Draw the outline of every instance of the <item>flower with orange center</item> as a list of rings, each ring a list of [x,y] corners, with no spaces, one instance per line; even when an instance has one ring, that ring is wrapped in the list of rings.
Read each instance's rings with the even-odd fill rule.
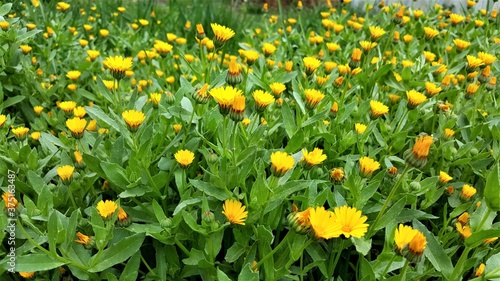
[[[379,101],[371,100],[370,103],[371,115],[374,117],[378,117],[385,114],[388,114],[389,110],[388,106],[387,106],[380,102]]]
[[[341,232],[345,238],[349,238],[352,236],[356,238],[362,238],[367,231],[369,225],[365,223],[367,219],[367,216],[362,216],[362,212],[353,207],[349,207],[346,205],[334,208],[334,214],[336,218],[336,224],[341,224]]]
[[[180,150],[174,154],[174,156],[176,160],[182,168],[187,168],[193,162],[195,157],[193,152],[192,152],[188,150]]]
[[[228,221],[232,224],[245,225],[245,221],[249,212],[245,210],[246,207],[240,202],[236,200],[228,199],[224,202],[223,206],[223,210],[222,212],[225,216]]]
[[[128,128],[131,132],[136,132],[141,124],[143,123],[146,118],[146,117],[143,112],[135,110],[127,110],[122,113],[122,116]]]
[[[466,201],[470,200],[471,197],[475,195],[477,191],[473,186],[466,184],[464,184],[461,191],[460,198]]]

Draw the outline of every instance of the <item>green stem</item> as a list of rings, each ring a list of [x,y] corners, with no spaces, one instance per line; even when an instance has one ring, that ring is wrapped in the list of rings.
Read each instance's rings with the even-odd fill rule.
[[[174,237],[174,241],[175,243],[181,250],[185,255],[190,256],[190,253],[188,249],[179,241],[177,237]]]
[[[459,280],[459,276],[461,275],[462,271],[464,265],[467,260],[468,254],[470,252],[471,248],[466,246],[460,257],[451,275],[448,280]]]
[[[253,266],[252,265],[252,270],[254,270],[256,269],[268,259],[274,255],[283,245],[285,245],[290,232],[287,233],[287,234],[279,244],[258,262]]]
[[[377,223],[386,210],[392,199],[398,189],[410,167],[407,163],[405,167],[405,168],[401,174],[400,177],[396,183],[393,187],[382,207],[375,220],[372,224],[370,233],[371,232],[375,231],[375,227],[377,226]]]
[[[187,130],[184,131],[184,137],[180,145],[179,150],[183,149],[184,145],[186,141],[192,124],[193,118],[194,120],[195,111],[196,107],[194,107],[192,111],[188,125]]]
[[[328,276],[333,276],[335,269],[339,260],[344,247],[345,240],[342,238],[340,238],[341,240],[340,244],[339,249],[335,254],[335,257],[336,258],[332,259],[332,254],[333,254],[332,252],[329,258],[330,262],[330,263],[328,267]],[[332,244],[332,249],[333,247],[333,242]]]
[[[269,181],[268,185],[270,190],[267,191],[266,201],[265,202],[263,207],[262,205],[261,215],[259,221],[260,224],[263,224],[264,220],[264,217],[266,213],[266,209],[269,203],[270,192],[274,192],[274,191],[278,185],[279,178],[274,176],[275,175],[271,175]]]
[[[392,257],[385,268],[382,274],[381,275],[381,279],[384,280],[385,278],[385,276],[389,270],[396,257],[396,255],[392,255]]]
[[[150,273],[155,276],[157,276],[153,270],[151,268],[147,262],[142,255],[141,253],[140,258],[141,260],[144,265],[145,265],[149,272]]]
[[[402,269],[400,275],[400,279],[398,279],[402,281],[406,280],[406,274],[409,263],[410,262],[406,259],[405,263]],[[449,280],[453,280],[455,279],[451,279]]]
[[[133,201],[144,210],[147,214],[153,218],[155,218],[156,217],[154,213],[152,212],[142,204],[143,203],[138,200],[138,199],[134,197],[130,197],[131,200]]]

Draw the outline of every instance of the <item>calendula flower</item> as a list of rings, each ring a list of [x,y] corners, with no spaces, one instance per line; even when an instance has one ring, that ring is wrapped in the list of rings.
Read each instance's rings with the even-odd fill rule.
[[[466,225],[464,226],[460,223],[458,222],[455,224],[456,228],[456,229],[460,234],[463,239],[465,239],[471,236],[472,234],[472,232],[470,226]]]
[[[117,222],[116,222],[118,226],[125,227],[129,226],[131,222],[131,218],[130,217],[120,205],[118,212],[118,218]]]
[[[450,139],[448,138],[452,138],[454,136],[455,132],[454,130],[447,128],[445,128],[443,134],[444,132],[444,137]]]
[[[371,115],[374,117],[378,117],[385,114],[388,114],[389,110],[388,106],[387,106],[380,102],[379,101],[371,100],[370,103]]]
[[[246,128],[251,122],[252,121],[248,118],[245,118],[241,121],[242,123]]]
[[[327,159],[327,155],[323,154],[323,150],[318,148],[314,148],[313,151],[309,152],[308,151],[307,149],[302,149],[303,156],[302,161],[306,162],[306,167],[308,168],[312,168],[313,166],[321,164],[323,161]]]
[[[167,43],[160,40],[156,40],[154,45],[154,49],[159,53],[161,57],[165,57],[168,53],[172,52],[173,48],[173,46]]]
[[[411,241],[409,242],[408,247],[409,251],[405,256],[410,262],[415,263],[419,261],[426,247],[426,242],[427,244],[426,238],[422,232],[418,231],[417,231],[415,235]]]
[[[5,209],[14,208],[14,209],[17,208],[18,204],[18,200],[15,198],[13,194],[7,191],[2,194],[2,198],[4,202]]]
[[[35,272],[19,272],[19,275],[25,279],[30,279],[34,278],[35,274]]]
[[[437,36],[438,34],[439,36],[439,31],[433,28],[429,27],[424,27],[424,31],[425,35],[426,38],[431,39]]]
[[[458,222],[464,226],[467,224],[470,217],[469,213],[467,212],[462,213],[457,219],[457,223]]]
[[[307,89],[304,91],[306,99],[306,104],[309,109],[313,109],[318,103],[322,101],[325,96],[324,94],[323,94],[319,91],[315,89]]]
[[[411,91],[406,91],[407,96],[408,100],[408,105],[412,108],[413,108],[419,105],[427,100],[427,97],[421,93],[417,91],[413,90],[409,90]]]
[[[451,25],[456,25],[462,22],[463,20],[464,22],[465,17],[462,15],[453,13],[449,15],[450,19],[450,22],[453,24]]]
[[[57,10],[60,10],[64,12],[65,11],[69,9],[71,5],[65,2],[58,2],[57,5]]]
[[[28,54],[32,49],[32,47],[28,45],[20,45],[20,48],[24,55],[25,53],[25,55]]]
[[[82,118],[86,115],[86,111],[84,107],[80,106],[76,107],[75,107],[73,111],[73,116],[77,117]]]
[[[100,29],[99,32],[100,35],[105,38],[106,37],[109,35],[109,30],[105,29]]]
[[[442,88],[431,82],[425,82],[426,91],[428,95],[429,96],[431,97],[437,94],[442,91]]]
[[[257,90],[253,92],[252,95],[255,101],[257,111],[264,111],[266,107],[275,101],[275,98],[270,93],[262,91],[263,90]]]
[[[313,57],[306,57],[303,59],[305,70],[306,68],[306,74],[308,75],[312,75],[315,71],[321,64],[321,61]]]
[[[213,40],[216,47],[219,48],[223,46],[223,44],[235,35],[235,32],[231,29],[227,27],[220,25],[216,23],[212,23],[211,26],[214,33],[214,40]]]
[[[480,84],[478,83],[470,83],[472,84],[468,84],[466,90],[466,97],[469,97],[475,94],[479,88]]]
[[[473,69],[483,65],[485,63],[481,59],[471,55],[467,55],[467,67],[472,70]]]
[[[70,115],[72,114],[76,106],[76,102],[72,101],[63,101],[58,104],[58,107],[61,109],[66,113],[64,114]]]
[[[239,121],[243,121],[246,104],[245,106],[246,97],[242,95],[236,95],[233,102],[231,110],[230,116],[232,120],[237,122]]]
[[[362,134],[366,131],[367,127],[367,125],[360,123],[356,123],[355,125],[355,129],[356,133],[361,134]]]
[[[85,235],[80,232],[77,232],[76,235],[78,239],[74,240],[76,242],[83,245],[86,249],[91,249],[95,243],[95,242],[92,237]]]
[[[281,83],[278,83],[276,82],[269,85],[275,98],[278,98],[286,89],[286,88],[285,84]]]
[[[71,131],[73,137],[77,139],[83,138],[82,137],[87,125],[87,121],[84,119],[80,119],[79,117],[75,117],[67,120],[66,123],[67,128]]]
[[[416,235],[418,231],[414,229],[410,226],[402,225],[404,224],[399,224],[399,227],[396,229],[394,239],[396,246],[396,253],[403,256],[405,253],[405,249],[415,236]]]
[[[473,186],[466,184],[464,184],[461,191],[460,198],[462,198],[464,200],[470,200],[471,197],[475,195],[477,191]]]
[[[326,43],[327,48],[330,53],[332,53],[340,49],[341,48],[339,44],[330,42],[331,43]]]
[[[162,94],[160,93],[151,93],[150,95],[150,99],[152,103],[154,108],[158,108],[158,106],[161,100]]]
[[[453,42],[458,50],[463,50],[468,48],[471,44],[469,41],[467,41],[460,39],[456,38],[458,39],[454,39]]]
[[[202,104],[206,104],[208,101],[209,100],[208,89],[210,85],[207,83],[205,83],[199,90],[195,90],[192,95],[193,99],[198,103]]]
[[[338,219],[333,212],[325,210],[323,206],[318,206],[320,207],[312,208],[309,212],[309,220],[312,228],[314,232],[316,238],[330,239],[339,237],[342,233],[342,224],[338,223],[337,220]]]
[[[22,140],[26,139],[26,137],[30,129],[23,126],[19,126],[21,127],[18,127],[11,129],[12,133],[13,133],[17,140]]]
[[[271,170],[274,176],[279,177],[283,176],[284,174],[294,166],[295,162],[292,156],[285,152],[277,151],[273,153],[272,153],[270,159],[271,157]]]
[[[373,173],[374,172],[380,168],[380,163],[371,158],[367,157],[361,157],[359,160],[360,170],[362,175],[366,177],[372,175]]]
[[[335,168],[330,171],[330,180],[335,183],[341,183],[345,178],[345,173],[343,169],[341,168]]]
[[[71,181],[74,170],[74,167],[69,165],[65,165],[57,168],[57,173],[59,177],[60,177],[64,184],[69,184]]]
[[[227,84],[234,87],[235,86],[243,81],[242,69],[241,65],[237,63],[235,56],[233,59],[232,57],[229,63],[229,69],[227,73],[226,78],[225,80]]]
[[[174,155],[174,156],[176,160],[182,168],[187,168],[193,161],[195,157],[194,158],[194,153],[188,150],[178,150]]]
[[[293,204],[292,207],[292,213],[290,213],[287,217],[288,225],[296,232],[300,234],[305,234],[309,232],[311,225],[309,220],[309,216],[310,212],[313,208],[310,207],[305,210],[301,212],[299,212],[297,207]]]
[[[143,112],[135,110],[127,110],[122,113],[122,116],[126,123],[128,128],[131,132],[133,132],[137,131],[139,127],[143,122],[146,118]]]
[[[445,172],[444,171],[440,171],[439,177],[439,181],[441,184],[445,184],[449,182],[449,181],[453,179],[453,177],[452,177]]]
[[[41,136],[41,132],[32,132],[30,135],[31,139],[35,141],[38,141]]]
[[[10,23],[6,21],[0,21],[0,27],[3,31],[7,31],[10,25]]]
[[[236,200],[228,199],[224,201],[223,208],[223,213],[228,221],[232,224],[246,225],[245,224],[245,220],[249,212],[245,210],[246,207],[242,205],[242,203]]]
[[[115,79],[119,80],[125,77],[125,72],[130,69],[132,68],[132,58],[124,58],[121,56],[110,56],[112,57],[108,57],[103,61],[103,65],[110,70],[112,74]]]
[[[387,32],[382,28],[378,26],[370,26],[369,28],[372,40],[375,41],[376,41]]]
[[[496,56],[493,55],[488,53],[483,52],[479,52],[478,55],[479,59],[481,59],[484,64],[485,65],[489,65],[496,61]]]
[[[248,65],[249,66],[253,65],[256,60],[260,57],[260,55],[257,51],[253,50],[247,50],[243,52],[243,54],[246,59],[246,61]]]
[[[479,277],[483,275],[485,268],[485,264],[483,263],[481,263],[478,267],[475,272],[475,277]]]
[[[242,91],[232,87],[233,86],[228,86],[224,87],[220,87],[212,89],[209,92],[212,97],[217,101],[219,106],[219,110],[222,115],[227,115],[229,112],[231,108],[234,101],[235,96],[240,95],[242,95]]]
[[[275,46],[272,44],[268,43],[264,43],[262,48],[262,52],[263,50],[265,56],[267,57],[274,53],[276,50],[276,46]]]
[[[361,41],[359,42],[364,51],[366,51],[366,52],[371,50],[377,46],[378,44],[375,42],[365,41]]]
[[[361,211],[353,207],[349,207],[346,205],[334,208],[334,212],[336,219],[336,223],[341,224],[341,232],[345,238],[349,238],[352,236],[358,238],[362,238],[367,231],[369,225],[365,223],[368,217],[362,215]]]
[[[89,58],[91,61],[95,61],[95,60],[100,54],[100,52],[96,50],[87,50],[87,54]]]
[[[404,157],[407,163],[417,168],[422,168],[427,162],[427,158],[429,153],[430,147],[433,142],[433,137],[426,135],[421,135],[416,141],[413,147],[409,149],[404,153]]]
[[[96,208],[99,214],[102,218],[107,219],[111,217],[115,212],[117,210],[118,206],[114,201],[110,200],[104,200],[106,201],[100,200],[102,201],[98,202]]]

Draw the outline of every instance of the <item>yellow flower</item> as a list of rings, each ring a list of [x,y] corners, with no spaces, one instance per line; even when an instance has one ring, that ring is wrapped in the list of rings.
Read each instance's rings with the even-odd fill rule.
[[[466,225],[464,227],[461,223],[457,222],[455,225],[456,226],[456,230],[460,233],[461,237],[465,239],[471,236],[472,234],[472,232],[470,226]]]
[[[276,46],[275,46],[272,44],[268,43],[264,43],[262,49],[264,53],[264,54],[266,57],[272,54],[276,51]]]
[[[23,126],[19,126],[21,127],[18,127],[11,129],[12,133],[15,135],[16,139],[20,140],[24,140],[26,138],[27,134],[28,133],[30,129]]]
[[[474,95],[477,91],[479,88],[480,84],[478,83],[471,83],[470,85],[469,83],[466,89],[466,94],[469,95]]]
[[[216,23],[212,23],[211,26],[214,33],[215,40],[213,40],[216,47],[218,48],[222,47],[223,44],[235,35],[235,32],[231,29],[227,27],[220,25]]]
[[[467,41],[460,39],[456,38],[458,39],[454,39],[453,41],[455,45],[458,50],[463,50],[469,47],[472,44],[468,41]]]
[[[57,10],[60,10],[64,12],[65,11],[69,9],[71,5],[65,2],[58,2],[57,5]]]
[[[18,200],[14,197],[14,194],[13,194],[8,191],[7,191],[2,194],[2,198],[4,202],[5,209],[13,208],[17,208],[18,204]]]
[[[8,29],[10,25],[10,23],[6,21],[0,21],[0,28],[4,31],[8,30]]]
[[[100,54],[100,52],[96,50],[87,50],[87,54],[91,61],[95,61],[95,60]]]
[[[118,226],[125,227],[129,226],[131,222],[131,219],[122,207],[120,206],[118,210],[118,218],[117,222],[116,222]]]
[[[174,155],[174,156],[176,160],[181,166],[183,168],[187,168],[193,161],[195,157],[194,158],[194,153],[188,150],[178,150]]]
[[[156,40],[154,45],[154,49],[160,54],[160,56],[164,57],[173,50],[173,46],[167,43],[160,40]]]
[[[145,26],[149,25],[149,21],[144,19],[139,19],[139,23],[143,26]]]
[[[19,275],[25,279],[30,279],[34,278],[35,272],[19,272]]]
[[[333,182],[337,183],[341,183],[344,179],[345,177],[345,173],[343,169],[341,168],[335,168],[330,171],[330,178]]]
[[[369,51],[371,50],[378,45],[376,42],[364,41],[360,41],[362,42],[359,42],[364,51]]]
[[[76,117],[83,118],[86,114],[85,108],[81,106],[77,106],[79,107],[75,107],[73,111],[73,115]]]
[[[137,131],[139,127],[143,122],[146,118],[143,112],[134,110],[129,110],[122,113],[122,116],[126,123],[130,131],[133,132]]]
[[[251,122],[252,121],[248,118],[245,118],[241,121],[242,123],[246,128]]]
[[[89,236],[85,235],[80,232],[77,232],[76,235],[78,239],[73,241],[81,244],[85,246],[90,245],[92,241],[92,238]]]
[[[386,32],[385,30],[380,27],[376,26],[370,26],[369,28],[371,36],[371,38],[375,41],[385,34]]]
[[[434,53],[426,51],[423,51],[423,53],[427,62],[433,62],[435,60],[436,56]]]
[[[151,93],[150,95],[150,99],[153,104],[154,109],[155,108],[158,108],[158,106],[161,100],[162,94],[160,93]]]
[[[467,224],[470,217],[469,213],[467,212],[462,213],[457,219],[457,222],[461,223],[463,226]]]
[[[321,65],[321,61],[313,57],[305,57],[303,60],[305,68],[306,68],[306,74],[308,75],[312,75],[317,68]]]
[[[90,120],[88,123],[87,127],[86,128],[87,131],[92,131],[92,132],[96,130],[97,121],[95,120]]]
[[[438,34],[439,36],[439,31],[433,28],[429,27],[424,27],[424,31],[425,35],[426,38],[431,39],[437,36]]]
[[[34,141],[38,141],[41,135],[41,133],[39,132],[32,132],[30,136],[31,136],[31,137]]]
[[[281,83],[278,83],[276,82],[269,85],[275,97],[279,97],[283,91],[284,92],[286,89],[286,88],[285,84]]]
[[[67,128],[71,131],[73,137],[77,139],[83,138],[83,134],[87,125],[87,121],[85,119],[81,119],[78,117],[74,117],[74,118],[66,120],[66,124]]]
[[[460,197],[465,200],[469,200],[471,197],[475,195],[477,191],[473,186],[466,184],[464,184],[462,188]]]
[[[362,238],[367,231],[369,225],[365,223],[367,219],[367,216],[362,216],[362,212],[353,207],[349,207],[346,205],[334,208],[334,212],[336,219],[336,223],[341,225],[341,232],[347,239],[351,236],[358,238]]]
[[[379,101],[371,100],[370,103],[371,113],[373,117],[378,117],[385,114],[388,114],[389,110],[388,106],[387,106],[380,102]]]
[[[23,53],[24,54],[26,55],[27,54],[32,50],[32,49],[33,48],[28,45],[20,45],[20,48]]]
[[[403,250],[412,240],[417,233],[418,231],[409,226],[404,225],[400,223],[398,229],[396,229],[394,239],[396,246],[397,254],[402,255],[403,255]]]
[[[58,107],[63,110],[67,115],[72,114],[76,106],[76,102],[72,101],[63,101],[58,104]]]
[[[240,95],[242,95],[242,91],[232,87],[233,86],[226,86],[225,88],[223,87],[215,88],[210,90],[209,92],[212,97],[217,101],[219,106],[219,110],[223,115],[227,115],[233,104],[235,96]]]
[[[342,225],[337,222],[337,218],[333,212],[325,210],[323,206],[319,206],[310,210],[309,215],[309,220],[312,228],[314,232],[316,238],[330,239],[339,237],[342,233]]]
[[[246,207],[242,205],[242,203],[236,200],[228,199],[224,201],[223,208],[223,213],[228,221],[232,224],[246,225],[245,224],[245,220],[248,214],[248,211],[244,211]]]
[[[453,13],[449,15],[450,19],[450,22],[454,25],[456,25],[462,22],[465,18],[464,16],[457,14]]]
[[[454,135],[455,131],[451,129],[447,128],[445,128],[444,131],[444,136],[447,138],[452,138]]]
[[[482,61],[485,65],[489,65],[496,61],[496,56],[492,55],[488,53],[483,52],[479,52],[478,55],[478,56]]]
[[[0,115],[0,128],[3,126],[7,119],[7,117],[5,115],[1,114]],[[43,106],[42,109],[43,111]]]
[[[249,66],[253,65],[253,64],[260,56],[260,55],[257,51],[253,50],[247,50],[243,52],[243,54],[246,59],[246,61]]]
[[[315,89],[307,89],[304,91],[306,99],[306,104],[309,109],[313,109],[316,105],[324,99],[325,95],[323,94],[319,91]]]
[[[270,157],[271,161],[271,170],[274,176],[279,177],[283,176],[286,172],[292,168],[293,168],[295,162],[292,156],[285,152],[277,151],[273,153],[272,153]]]
[[[118,206],[115,202],[111,200],[105,200],[107,201],[100,200],[102,201],[98,202],[96,208],[100,216],[105,219],[109,218],[114,214],[118,207]]]
[[[275,101],[275,98],[269,93],[262,90],[255,90],[252,94],[253,97],[255,101],[256,107],[258,111],[263,111],[267,106]]]
[[[124,58],[121,56],[110,56],[112,57],[108,57],[103,61],[103,65],[110,70],[114,78],[118,80],[123,78],[124,76],[125,78],[125,71],[130,70],[132,67],[132,58]]]
[[[367,125],[360,123],[356,123],[355,126],[355,130],[358,134],[362,134],[366,131],[367,127]]]
[[[231,114],[230,116],[232,120],[236,121],[240,121],[244,119],[245,105],[246,97],[242,95],[236,95],[234,99],[233,104],[231,110]]]
[[[339,44],[335,43],[326,43],[328,51],[331,53],[332,53],[340,49],[341,48]]]
[[[483,65],[485,63],[481,59],[471,55],[467,55],[467,66],[469,69],[473,69]]]
[[[430,147],[433,142],[433,137],[426,135],[421,135],[416,141],[412,148],[407,150],[404,154],[404,158],[407,163],[417,168],[422,168],[427,162],[427,158],[429,153]]]
[[[64,165],[66,166],[61,166],[57,168],[57,173],[58,175],[65,184],[69,184],[70,180],[71,181],[73,173],[75,168],[74,167],[69,165]]]
[[[361,157],[359,160],[359,162],[361,173],[364,176],[370,176],[375,171],[379,169],[380,167],[380,163],[371,158],[367,157]]]
[[[452,177],[445,172],[444,171],[440,171],[439,178],[439,182],[443,184],[445,184],[449,182],[449,181],[453,179],[453,177]]]
[[[405,256],[411,261],[409,262],[414,262],[418,261],[426,247],[426,238],[422,232],[418,231],[417,231],[415,235],[411,241],[410,241],[408,246],[409,250],[409,255]]]
[[[478,267],[475,272],[475,277],[481,277],[479,276],[483,275],[485,267],[485,264],[483,263],[481,263]]]
[[[293,203],[292,205],[292,213],[290,213],[287,217],[288,222],[291,228],[296,232],[300,234],[306,234],[309,232],[311,225],[309,219],[310,212],[313,208],[310,207],[305,210],[301,212],[299,212],[298,208]]]
[[[303,156],[302,161],[306,162],[307,167],[311,168],[313,166],[320,164],[325,160],[327,159],[327,155],[323,154],[323,150],[318,148],[314,148],[312,152],[308,152],[308,150],[306,149],[302,149]]]
[[[421,93],[414,90],[409,90],[411,91],[406,91],[407,96],[408,100],[408,105],[412,107],[415,107],[424,102],[427,100],[427,97]]]
[[[430,97],[431,97],[437,94],[442,91],[442,88],[431,82],[425,82],[426,91]]]
[[[175,133],[178,134],[180,132],[182,128],[182,124],[174,124],[173,127]]]

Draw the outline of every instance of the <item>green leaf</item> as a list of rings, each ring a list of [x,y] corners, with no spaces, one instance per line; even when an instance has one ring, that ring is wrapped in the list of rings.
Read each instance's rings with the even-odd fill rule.
[[[366,256],[370,250],[371,249],[372,241],[370,238],[369,240],[363,239],[354,238],[350,241],[352,241],[356,248],[356,252],[357,251],[364,256]]]
[[[258,281],[259,279],[259,273],[251,270],[251,265],[252,264],[248,263],[242,269],[239,275],[238,276],[238,281]]]
[[[120,131],[120,127],[118,123],[107,115],[100,109],[94,106],[92,107],[86,106],[85,109],[91,118],[104,122],[118,132]]]
[[[247,249],[239,244],[240,243],[234,243],[227,251],[225,256],[225,260],[230,263],[232,263],[234,262],[245,253]]]
[[[222,281],[231,281],[231,279],[222,271],[218,268],[217,269],[217,280]]]
[[[11,10],[12,4],[13,3],[9,3],[2,5],[0,8],[0,16],[3,16],[7,14]]]
[[[119,263],[123,262],[131,256],[139,251],[145,237],[145,234],[139,233],[123,239],[117,243],[112,245],[106,249],[102,251],[99,256],[96,255],[91,258],[91,264],[95,265],[87,271],[92,272],[100,272],[109,268]]]
[[[126,176],[125,171],[122,167],[122,166],[115,163],[103,162],[100,165],[105,174],[107,179],[118,187],[123,189],[130,184],[130,183]]]
[[[360,268],[361,272],[360,276],[364,277],[360,280],[367,280],[365,281],[372,280],[376,280],[375,275],[373,268],[369,262],[363,257],[364,256],[360,257]]]
[[[137,280],[141,254],[140,252],[136,252],[130,259],[126,264],[126,265],[120,277],[119,281],[133,281]]]
[[[46,184],[44,180],[38,175],[34,172],[32,171],[28,171],[28,180],[31,186],[35,192],[39,195],[41,192],[43,187],[47,185]]]
[[[50,216],[49,218],[48,225],[48,232],[49,248],[51,253],[55,255],[56,253],[57,235],[59,231],[58,226],[58,221],[57,212],[59,211],[54,210]]]
[[[32,254],[24,256],[18,257],[16,261],[16,271],[23,272],[35,272],[44,271],[59,267],[64,265],[64,262],[59,261],[46,254]]]
[[[153,199],[152,203],[153,211],[159,223],[160,222],[168,217],[164,214],[164,212],[162,208],[155,199],[154,201]]]
[[[289,138],[292,138],[297,130],[297,127],[295,123],[295,115],[293,111],[289,107],[288,103],[283,103],[281,110],[283,119],[283,124],[286,132]]]
[[[0,105],[0,111],[1,111],[11,106],[20,102],[25,99],[25,96],[21,95],[17,95],[19,96],[16,96],[9,98],[2,103]]]
[[[476,232],[475,232],[465,240],[465,245],[468,247],[475,248],[483,244],[485,239],[496,237],[500,237],[500,229],[487,229],[489,230],[484,230]]]
[[[196,180],[190,180],[190,183],[197,189],[201,191],[210,196],[212,196],[221,201],[223,201],[229,198],[224,189],[218,187],[210,183],[202,181]]]
[[[421,222],[417,220],[413,220],[413,224],[414,228],[422,232],[425,236],[427,241],[427,245],[424,253],[426,257],[432,264],[436,270],[440,272],[444,275],[445,279],[449,278],[453,270],[453,266],[451,260],[444,250],[441,243],[435,237]]]
[[[486,204],[492,211],[496,212],[500,210],[500,193],[499,191],[500,183],[499,166],[497,163],[491,170],[487,178],[484,190],[484,195]]]
[[[383,228],[387,226],[388,224],[393,222],[395,217],[396,217],[400,214],[404,207],[406,203],[405,197],[404,197],[399,200],[391,207],[388,210],[380,219],[377,224],[377,225],[372,226],[374,230],[378,230]]]

